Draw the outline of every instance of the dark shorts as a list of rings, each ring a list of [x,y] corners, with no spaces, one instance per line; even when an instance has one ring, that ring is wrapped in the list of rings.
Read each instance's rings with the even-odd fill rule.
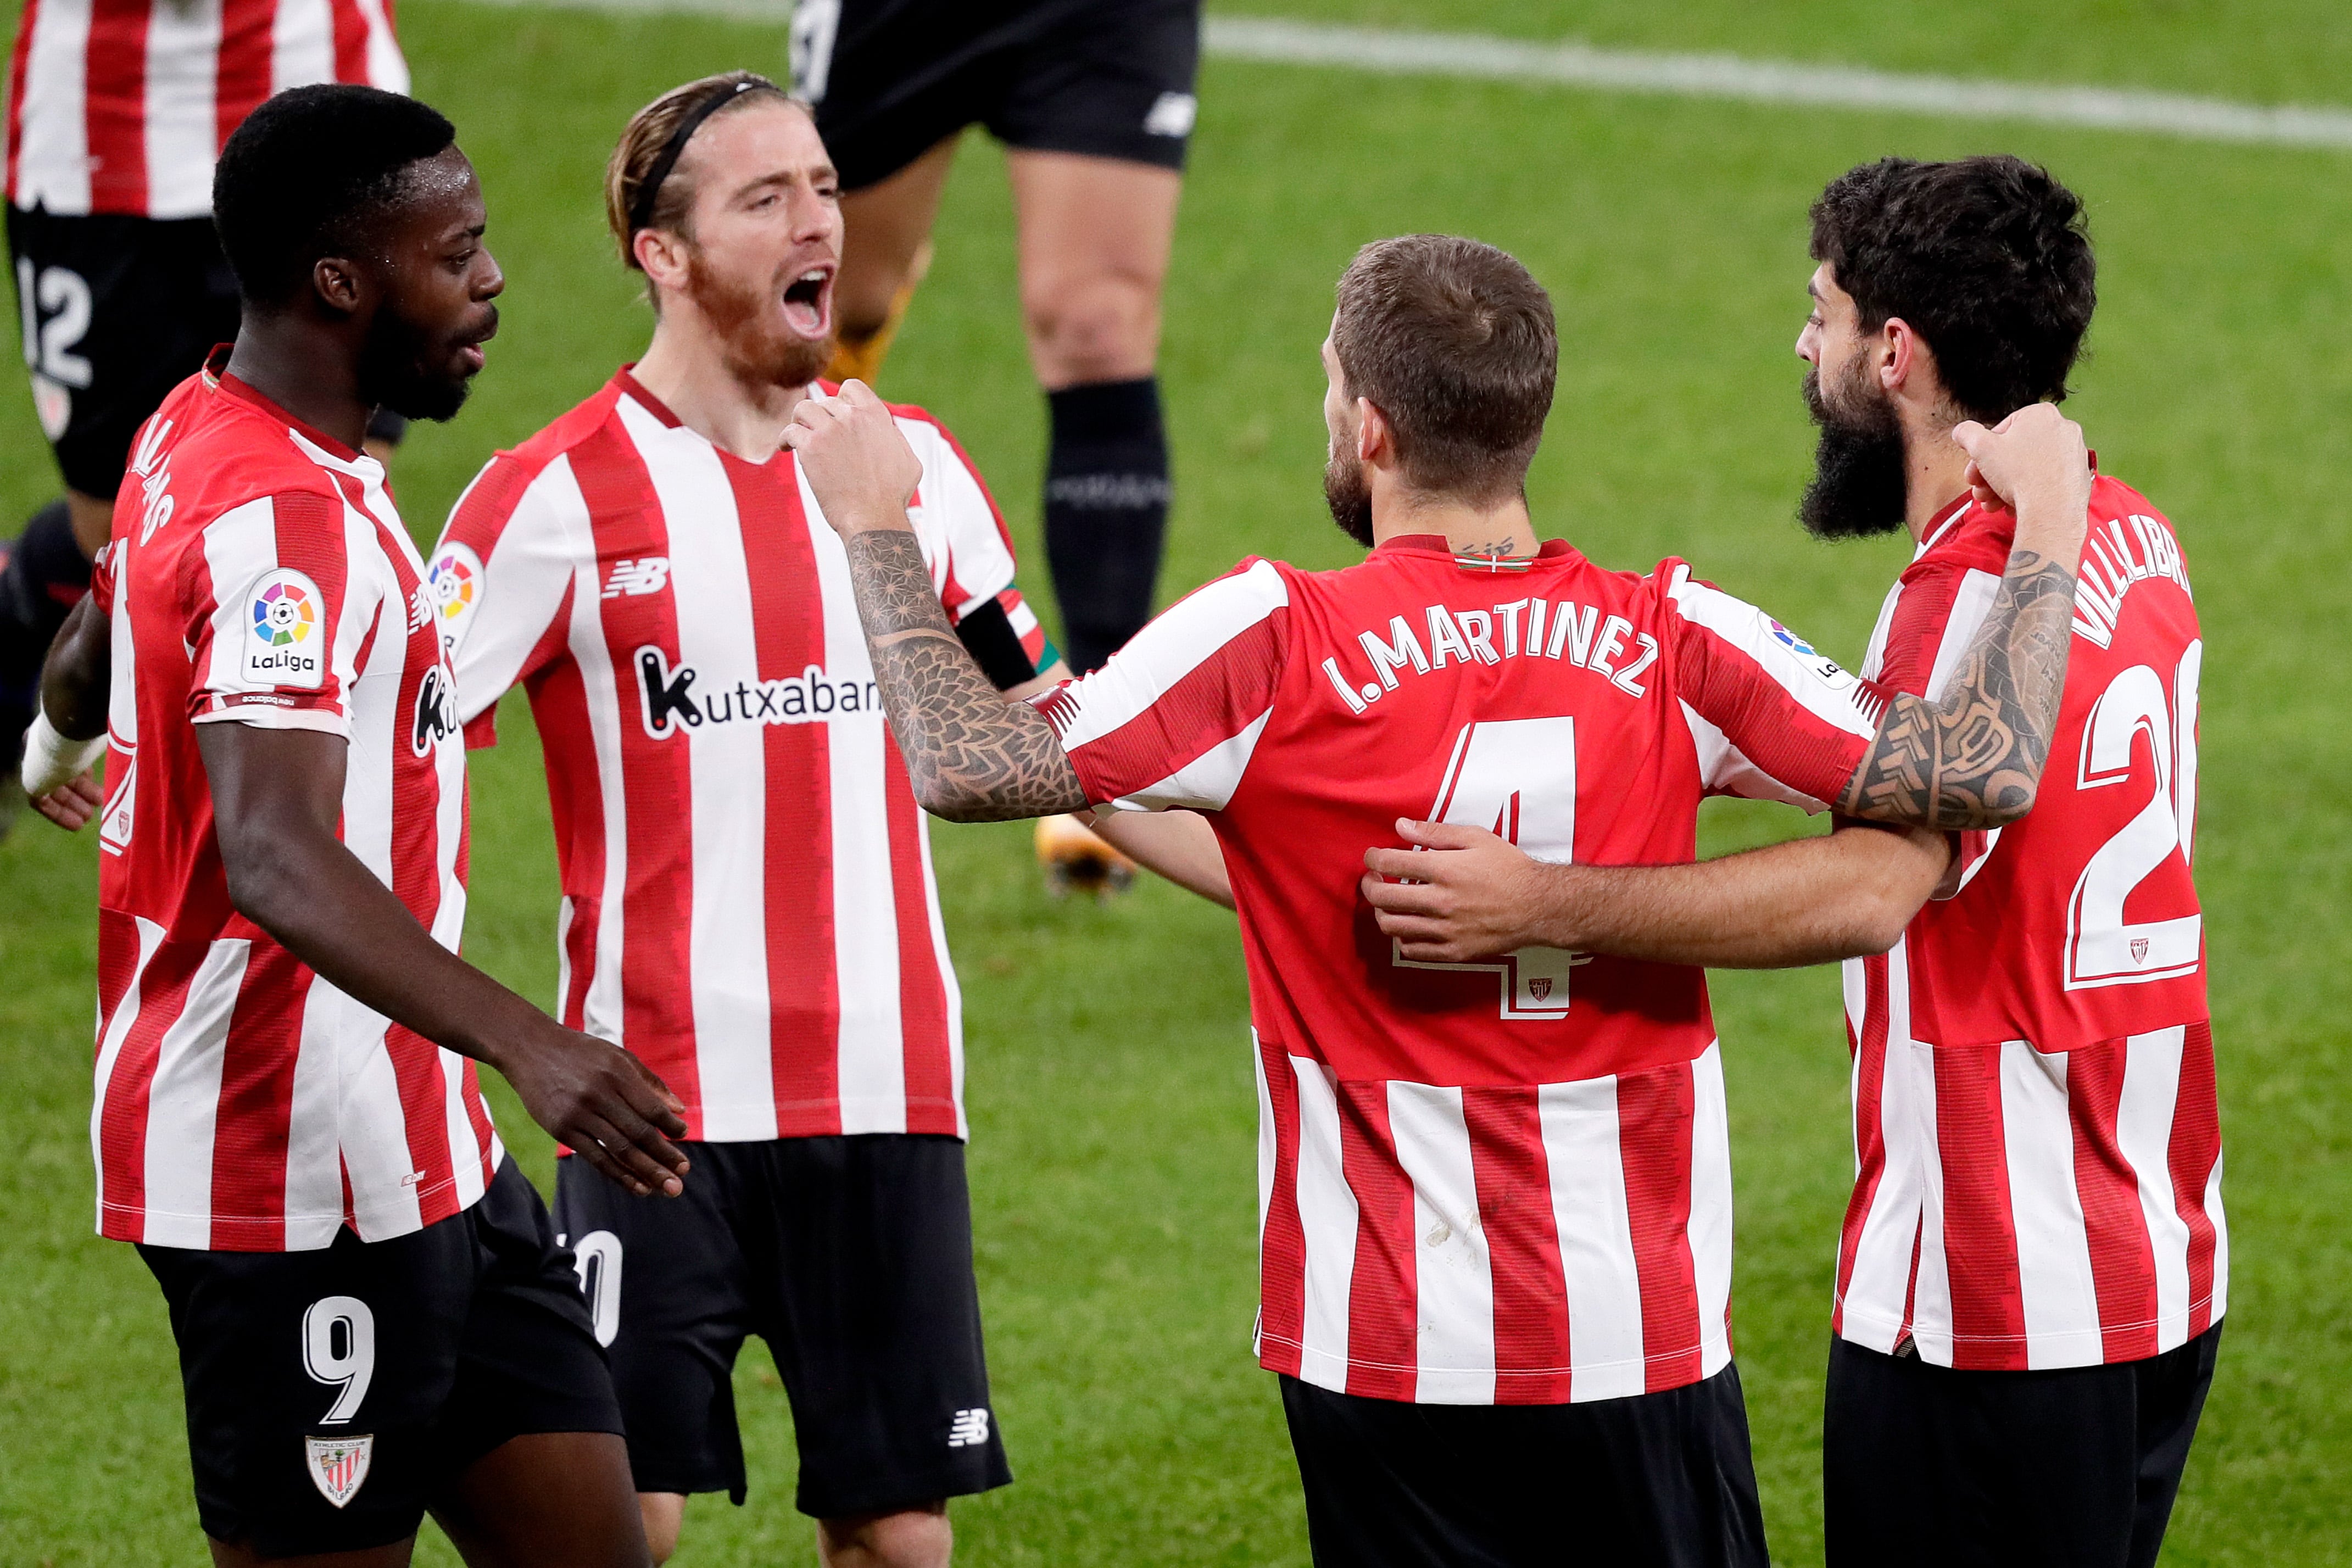
[[[236,338],[239,318],[238,291],[209,217],[163,221],[121,214],[62,215],[9,206],[6,222],[25,355],[37,413],[69,487],[104,500],[115,497],[135,432],[175,385],[199,370],[212,347]]]
[[[283,1253],[230,1253],[141,1245],[139,1251],[163,1290],[180,1354],[199,1517],[207,1535],[272,1556],[360,1550],[401,1541],[417,1531],[425,1511],[475,1461],[514,1437],[532,1433],[622,1430],[604,1356],[594,1341],[569,1254],[559,1248],[536,1191],[509,1160],[478,1205],[401,1239],[365,1244],[346,1229],[328,1249]]]
[[[1833,1339],[1827,1382],[1823,1452],[1827,1560],[1831,1565],[1916,1564],[1921,1568],[2000,1563],[2004,1568],[2147,1568],[2157,1558],[2215,1366],[2221,1324],[2155,1358],[2099,1366],[2021,1372],[1958,1371]]]
[[[891,1511],[1003,1486],[1011,1478],[991,1406],[975,1282],[962,1143],[949,1136],[874,1134],[684,1145],[693,1166],[680,1198],[636,1198],[575,1158],[562,1161],[558,1180],[558,1222],[577,1252],[598,1335],[609,1347],[639,1491],[730,1493],[740,1504],[748,1487],[730,1372],[747,1334],[768,1343],[790,1400],[800,1458],[797,1508],[820,1520]]]
[[[1313,1559],[1318,1568],[1555,1568],[1565,1563],[1614,1568],[1766,1568],[1768,1558],[1741,1387],[1735,1366],[1681,1389],[1580,1405],[1456,1406],[1402,1403],[1337,1393],[1282,1376],[1285,1408],[1304,1485]]]
[[[860,189],[894,174],[940,141],[977,122],[1011,148],[1092,155],[1181,170],[1192,126],[1202,0],[1018,0],[991,5],[971,0],[799,0],[792,32],[796,89],[816,103],[819,127],[846,189]]]

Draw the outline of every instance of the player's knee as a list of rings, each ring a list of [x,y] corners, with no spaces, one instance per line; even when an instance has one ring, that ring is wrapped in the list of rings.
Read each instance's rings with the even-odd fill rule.
[[[952,1553],[952,1531],[944,1503],[894,1512],[819,1521],[821,1554],[827,1568],[947,1568]]]
[[[638,1493],[638,1501],[650,1555],[657,1568],[676,1553],[681,1533],[685,1498],[678,1493]]]
[[[1150,373],[1156,360],[1160,323],[1158,291],[1143,279],[1111,274],[1077,284],[1024,290],[1024,324],[1040,373],[1048,387],[1129,379]]]

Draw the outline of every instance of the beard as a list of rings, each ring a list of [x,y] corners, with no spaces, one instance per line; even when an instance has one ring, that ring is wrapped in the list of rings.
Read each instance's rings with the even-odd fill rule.
[[[781,327],[775,319],[776,303],[789,280],[781,274],[755,286],[719,274],[707,265],[702,252],[689,254],[688,292],[724,344],[728,370],[742,382],[792,389],[814,384],[833,356],[835,336],[814,341]]]
[[[1892,401],[1884,392],[1853,376],[1843,407],[1832,403],[1822,388],[1819,371],[1808,371],[1802,391],[1810,414],[1819,428],[1815,473],[1801,497],[1799,514],[1803,528],[1817,539],[1867,538],[1902,528],[1908,498],[1903,429]]]
[[[1344,533],[1368,549],[1374,542],[1370,491],[1360,465],[1351,457],[1343,457],[1335,445],[1327,462],[1323,483],[1324,496],[1333,520]]]
[[[468,398],[472,382],[471,373],[431,367],[437,359],[446,367],[453,357],[449,344],[436,341],[427,330],[388,308],[375,313],[362,348],[357,380],[363,398],[408,419],[445,422],[454,417]]]

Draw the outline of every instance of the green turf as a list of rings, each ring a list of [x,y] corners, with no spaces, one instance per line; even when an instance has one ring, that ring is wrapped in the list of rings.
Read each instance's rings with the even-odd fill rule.
[[[1460,228],[1514,248],[1555,291],[1564,340],[1562,393],[1532,489],[1540,518],[1612,565],[1679,553],[1853,660],[1902,550],[1809,546],[1788,520],[1810,450],[1789,350],[1803,311],[1803,207],[1823,180],[1860,158],[2010,148],[2047,161],[2092,199],[2105,305],[2077,404],[2109,469],[2138,482],[2175,517],[2195,569],[2208,638],[2200,873],[2209,915],[2236,1274],[2225,1356],[2166,1559],[2180,1565],[2352,1563],[2341,1516],[2352,1491],[2352,1406],[2344,1399],[2352,1160],[2338,904],[2352,878],[2338,571],[2347,558],[2352,315],[2339,259],[2352,214],[2347,158],[2109,136],[1210,64],[1171,298],[1165,368],[1180,484],[1167,589],[1181,590],[1252,550],[1335,565],[1349,553],[1319,509],[1318,341],[1337,271],[1361,240],[1412,228]],[[1228,917],[1154,885],[1109,910],[1049,904],[1036,888],[1019,827],[940,830],[941,883],[969,1003],[975,1219],[999,1408],[1021,1484],[956,1511],[971,1563],[1302,1563],[1304,1534],[1271,1380],[1252,1366],[1254,1137],[1244,990]],[[0,851],[0,1068],[10,1089],[0,1233],[0,1565],[201,1563],[162,1305],[131,1249],[90,1239],[87,1139],[92,848],[28,822]],[[672,18],[625,21],[411,0],[401,8],[421,92],[451,112],[484,172],[512,293],[478,399],[453,426],[419,429],[394,470],[413,526],[427,536],[481,458],[589,392],[640,343],[647,319],[609,256],[594,192],[605,151],[627,110],[677,79],[734,65],[782,68],[776,31]],[[2281,100],[2343,97],[2352,24],[2319,4],[1655,5],[1297,1],[1291,14],[2038,78],[2075,77]],[[1835,976],[1820,971],[1718,983],[1740,1197],[1736,1320],[1776,1556],[1819,1561],[1818,1409],[1830,1263],[1848,1164]],[[1033,560],[1043,420],[1019,342],[1008,213],[996,153],[975,141],[948,195],[938,260],[885,384],[944,413],[987,468]],[[536,753],[520,711],[478,768],[470,954],[540,998],[553,988],[551,853]],[[808,1548],[790,1503],[790,1431],[771,1367],[753,1354],[740,1375],[755,1490],[748,1509],[698,1501],[681,1564],[790,1562]],[[53,484],[23,397],[0,406],[0,516],[22,517]],[[1711,851],[1801,831],[1786,813],[1711,813]],[[548,1146],[501,1098],[501,1124],[534,1176],[546,1177]]]

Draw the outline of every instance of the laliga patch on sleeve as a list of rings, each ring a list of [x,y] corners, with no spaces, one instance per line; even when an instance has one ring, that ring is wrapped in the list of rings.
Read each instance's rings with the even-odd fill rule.
[[[312,580],[299,570],[277,569],[262,574],[247,591],[247,628],[241,667],[242,681],[254,685],[318,689],[323,685],[329,654],[324,598]]]
[[[1770,633],[1775,640],[1796,654],[1814,676],[1834,690],[1842,690],[1856,684],[1855,677],[1843,669],[1836,662],[1822,654],[1801,636],[1769,615],[1766,620]]]
[[[425,584],[434,620],[445,650],[455,653],[482,597],[484,569],[478,553],[460,542],[444,542],[428,566]]]

